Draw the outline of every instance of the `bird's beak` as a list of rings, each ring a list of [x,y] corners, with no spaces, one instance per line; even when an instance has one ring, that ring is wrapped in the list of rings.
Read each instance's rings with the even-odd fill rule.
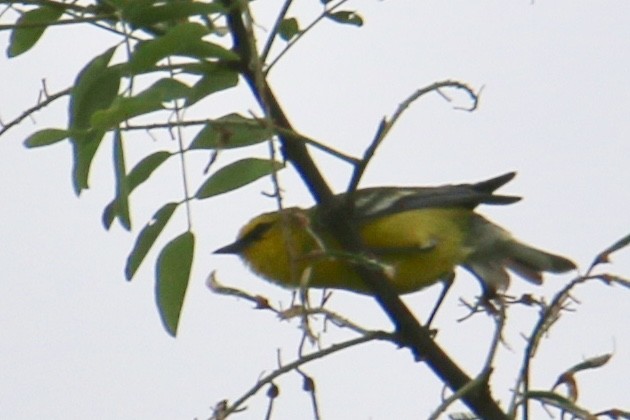
[[[244,242],[238,240],[234,242],[218,249],[212,252],[215,254],[239,254],[243,251],[244,247]]]
[[[234,242],[216,250],[212,253],[219,254],[235,254],[239,255],[243,253],[245,249],[261,239],[265,233],[270,229],[273,224],[271,223],[258,223],[256,226],[244,235],[239,235],[239,238]]]

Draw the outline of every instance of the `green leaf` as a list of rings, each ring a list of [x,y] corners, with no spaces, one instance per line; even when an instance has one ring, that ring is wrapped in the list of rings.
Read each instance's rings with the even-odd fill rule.
[[[131,224],[129,210],[129,191],[127,179],[124,152],[121,133],[119,129],[117,129],[114,134],[114,161],[116,184],[116,213],[120,222],[125,229],[129,231],[131,228]]]
[[[165,328],[170,335],[176,336],[180,316],[190,276],[191,268],[193,259],[195,238],[192,232],[188,231],[174,239],[166,245],[159,255],[156,266],[156,299],[160,315]]]
[[[135,166],[127,176],[126,182],[129,195],[138,186],[147,180],[152,173],[167,159],[172,155],[170,152],[164,151],[158,151],[146,157]],[[118,197],[115,197],[105,208],[103,213],[102,220],[103,224],[106,229],[109,229],[114,219],[118,213],[117,206]]]
[[[348,24],[360,27],[362,26],[364,22],[361,16],[355,12],[351,11],[336,11],[338,12],[328,13],[325,16],[336,22],[344,24]]]
[[[108,230],[110,229],[112,224],[117,215],[116,202],[116,198],[115,198],[104,208],[101,221],[105,229]]]
[[[90,186],[88,180],[90,167],[97,150],[105,134],[104,130],[90,130],[80,134],[74,134],[70,140],[73,147],[73,165],[72,176],[73,186],[76,194],[79,195],[83,189],[86,189]]]
[[[608,263],[610,259],[608,258],[611,254],[624,248],[630,245],[630,234],[625,236],[607,248],[598,255],[594,261],[593,265],[604,263]]]
[[[186,101],[186,106],[190,106],[213,93],[231,88],[237,85],[239,80],[237,71],[217,66],[214,70],[203,75],[203,77],[193,86],[189,95]]]
[[[144,28],[163,23],[169,23],[199,15],[207,16],[213,14],[224,12],[225,10],[220,4],[216,3],[188,2],[169,2],[166,4],[148,4],[135,1],[130,1],[128,6],[123,11],[123,17],[134,26]]]
[[[131,280],[151,248],[178,206],[178,203],[171,202],[165,205],[157,211],[150,222],[142,229],[137,238],[134,246],[130,254],[127,259],[125,270],[125,275],[127,280]]]
[[[10,58],[15,57],[27,51],[33,47],[41,37],[49,25],[57,21],[63,13],[63,8],[55,8],[47,6],[43,6],[26,12],[17,20],[9,41],[9,46],[7,50],[7,56]]]
[[[45,129],[36,132],[28,137],[24,142],[25,147],[29,148],[33,148],[45,146],[53,144],[63,140],[69,137],[70,133],[66,130],[60,129]]]
[[[289,41],[300,32],[299,24],[296,18],[286,18],[280,24],[278,33],[281,38],[286,41]]]
[[[575,365],[568,370],[569,372],[574,373],[585,370],[591,369],[598,368],[603,366],[609,362],[613,355],[611,354],[604,354],[589,358]]]
[[[565,397],[551,391],[544,391],[530,390],[523,395],[523,398],[529,400],[535,400],[545,404],[549,404],[562,409],[574,415],[579,418],[590,419],[595,419],[595,416],[588,411],[578,406],[572,401]]]
[[[70,128],[89,129],[92,116],[95,112],[109,107],[117,96],[120,84],[120,72],[107,66],[115,51],[116,47],[112,47],[103,54],[96,57],[82,69],[74,83],[70,98]]]
[[[188,22],[176,26],[171,29],[164,35],[148,41],[140,43],[132,55],[128,63],[129,71],[134,74],[141,73],[151,68],[159,61],[169,56],[184,56],[202,59],[212,57],[227,60],[237,60],[239,55],[219,45],[211,43],[201,38],[210,32],[201,24]]]
[[[172,78],[165,78],[159,80],[142,92],[132,97],[126,97],[118,96],[113,102],[109,108],[95,112],[90,121],[93,127],[101,129],[110,129],[117,126],[121,123],[137,116],[164,109],[163,103],[188,96],[191,88],[185,84]]]
[[[163,151],[158,151],[146,157],[137,164],[128,175],[128,183],[131,192],[139,185],[146,181],[153,172],[165,161],[173,154],[171,152]]]
[[[272,137],[273,131],[269,128],[264,127],[261,122],[254,119],[244,117],[238,114],[228,114],[206,125],[197,135],[193,140],[189,149],[227,149],[247,146],[259,143]]]
[[[251,158],[247,158],[235,162],[222,168],[208,178],[199,189],[195,195],[196,198],[202,199],[225,193],[251,183],[260,178],[270,174],[283,168],[283,165],[279,162],[266,159]]]
[[[73,185],[76,193],[80,194],[82,190],[88,188],[88,180],[91,163],[105,133],[105,130],[92,130],[90,124],[91,117],[97,111],[109,107],[117,95],[120,83],[120,72],[107,67],[115,50],[114,46],[95,58],[79,73],[70,97],[69,112],[70,116],[69,127],[73,133],[70,139],[73,145]]]

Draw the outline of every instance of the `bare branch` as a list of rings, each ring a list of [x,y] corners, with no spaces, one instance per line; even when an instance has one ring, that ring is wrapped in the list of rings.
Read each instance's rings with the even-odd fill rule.
[[[325,10],[312,22],[303,30],[298,33],[295,38],[290,41],[286,46],[274,59],[265,69],[264,75],[268,75],[273,67],[297,42],[330,13],[348,1],[349,0],[340,0],[338,3],[330,7],[326,6]],[[262,56],[266,58],[266,55]]]
[[[561,313],[567,310],[567,302],[574,300],[571,296],[572,291],[578,286],[592,280],[602,280],[602,275],[590,275],[593,265],[585,275],[575,278],[557,293],[550,304],[542,307],[541,313],[538,321],[527,338],[527,346],[525,350],[521,370],[517,378],[508,412],[513,417],[517,407],[517,401],[520,395],[527,394],[530,388],[529,380],[531,363],[542,337],[559,318]],[[523,418],[527,418],[529,409],[527,398],[523,403]],[[522,387],[522,393],[518,393]]]
[[[71,93],[72,88],[68,88],[66,89],[48,96],[44,100],[40,102],[36,105],[32,107],[27,109],[15,119],[6,124],[2,124],[2,126],[0,129],[0,136],[6,132],[13,127],[17,125],[26,118],[49,105],[56,100]]]
[[[268,37],[264,47],[261,54],[261,62],[265,63],[268,55],[275,39],[278,33],[280,26],[286,15],[293,1],[294,0],[285,0],[284,4],[279,12],[271,31]]]
[[[466,385],[444,400],[436,410],[432,414],[428,420],[437,420],[446,410],[451,404],[457,401],[463,396],[478,386],[487,386],[491,374],[493,370],[492,365],[502,339],[502,335],[506,319],[506,303],[503,297],[499,295],[497,298],[497,302],[499,309],[494,317],[495,323],[495,332],[491,341],[489,351],[484,364],[478,375]]]
[[[453,88],[463,90],[469,95],[472,101],[471,107],[465,109],[469,111],[473,111],[477,108],[479,96],[467,85],[458,81],[447,80],[445,81],[437,82],[423,88],[419,89],[402,102],[391,116],[389,120],[385,117],[380,122],[374,137],[372,141],[366,150],[360,163],[356,166],[349,184],[347,191],[351,193],[357,190],[360,181],[369,163],[373,157],[377,149],[384,140],[403,113],[417,100],[428,93],[435,91],[450,102],[450,98],[446,97],[440,89],[447,88]],[[464,108],[455,108],[459,110]]]
[[[233,403],[226,408],[222,414],[226,417],[240,408],[248,399],[254,395],[264,386],[271,383],[274,379],[307,363],[348,348],[371,341],[378,340],[388,340],[390,335],[381,331],[375,331],[367,335],[332,345],[328,348],[305,355],[296,360],[277,369],[271,373],[259,379],[255,385]],[[213,416],[211,419],[216,420]]]

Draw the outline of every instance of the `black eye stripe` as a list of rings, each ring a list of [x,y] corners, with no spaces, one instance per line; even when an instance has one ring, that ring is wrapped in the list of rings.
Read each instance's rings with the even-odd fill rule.
[[[265,233],[270,229],[274,222],[264,222],[258,224],[250,231],[245,234],[239,241],[245,244],[251,243],[256,241],[262,238]]]

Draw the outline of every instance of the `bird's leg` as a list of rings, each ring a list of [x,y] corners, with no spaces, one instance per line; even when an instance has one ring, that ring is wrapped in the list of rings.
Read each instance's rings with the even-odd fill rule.
[[[452,285],[456,274],[452,272],[440,280],[443,286],[441,293],[429,317],[427,322],[426,327],[429,328],[439,308],[444,300],[446,296],[448,291]]]

